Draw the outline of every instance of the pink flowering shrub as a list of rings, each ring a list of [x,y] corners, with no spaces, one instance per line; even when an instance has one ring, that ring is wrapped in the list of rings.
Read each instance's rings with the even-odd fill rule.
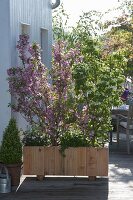
[[[53,62],[52,68],[49,72],[47,68],[42,62],[41,59],[41,50],[40,46],[36,43],[30,44],[28,35],[20,35],[19,42],[18,40],[17,48],[19,52],[19,56],[22,62],[22,66],[16,67],[12,67],[7,71],[8,75],[9,91],[14,97],[16,99],[16,103],[11,105],[12,109],[16,112],[21,113],[24,117],[31,125],[36,124],[41,128],[41,130],[51,137],[53,145],[58,145],[58,140],[59,134],[61,134],[66,130],[68,125],[73,118],[74,108],[73,96],[72,98],[73,91],[72,71],[71,69],[74,63],[76,64],[82,62],[82,58],[80,55],[80,51],[75,49],[68,49],[67,44],[63,42],[59,42],[53,46]]]

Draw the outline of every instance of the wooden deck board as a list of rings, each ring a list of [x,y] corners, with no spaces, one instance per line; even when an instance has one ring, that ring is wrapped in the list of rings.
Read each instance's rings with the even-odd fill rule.
[[[21,181],[23,181],[18,189],[18,191],[7,194],[0,194],[0,200],[30,200],[28,199],[35,200],[75,200],[133,200],[133,152],[131,155],[127,155],[126,152],[110,152],[109,159],[109,174],[108,178],[99,178],[95,181],[89,182],[87,177],[65,177],[47,176],[42,182],[36,181],[36,177],[26,177],[26,179],[23,175]]]

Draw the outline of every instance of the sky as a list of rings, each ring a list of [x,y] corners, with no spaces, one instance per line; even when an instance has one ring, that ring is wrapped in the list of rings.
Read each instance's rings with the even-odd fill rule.
[[[82,10],[84,12],[86,12],[90,10],[95,10],[104,12],[108,10],[109,9],[111,9],[118,6],[118,0],[61,0],[61,4],[63,1],[64,7],[65,11],[66,10],[70,17],[70,25],[74,25],[78,19],[79,15],[82,14]],[[112,14],[115,15],[117,15],[117,13]]]

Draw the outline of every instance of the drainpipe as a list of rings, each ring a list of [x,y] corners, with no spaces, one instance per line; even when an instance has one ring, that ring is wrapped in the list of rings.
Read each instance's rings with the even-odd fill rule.
[[[60,0],[56,0],[56,2],[54,3],[52,3],[52,9],[53,9],[57,8],[60,4]]]

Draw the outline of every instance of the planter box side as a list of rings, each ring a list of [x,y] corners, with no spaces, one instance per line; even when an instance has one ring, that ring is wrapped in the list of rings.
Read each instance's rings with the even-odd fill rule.
[[[86,153],[86,164],[87,168],[86,175],[89,176],[108,176],[108,156],[109,158],[108,152],[108,148],[87,148]]]
[[[26,175],[43,175],[44,173],[44,154],[43,149],[44,149],[43,147],[39,147],[25,146],[23,149],[23,174]]]
[[[64,165],[64,175],[70,175],[75,176],[77,175],[82,176],[86,176],[86,149],[85,147],[81,147],[75,148],[71,147],[65,150]]]
[[[59,147],[55,147],[57,146],[53,147],[44,147],[44,175],[63,175],[63,158],[59,150]]]
[[[59,150],[59,147],[24,147],[23,154],[24,160],[24,166],[23,170],[25,175],[58,175],[79,176],[108,176],[108,166],[109,152],[108,148],[99,148],[79,147],[77,148],[71,147],[65,150],[65,157],[62,156]]]

